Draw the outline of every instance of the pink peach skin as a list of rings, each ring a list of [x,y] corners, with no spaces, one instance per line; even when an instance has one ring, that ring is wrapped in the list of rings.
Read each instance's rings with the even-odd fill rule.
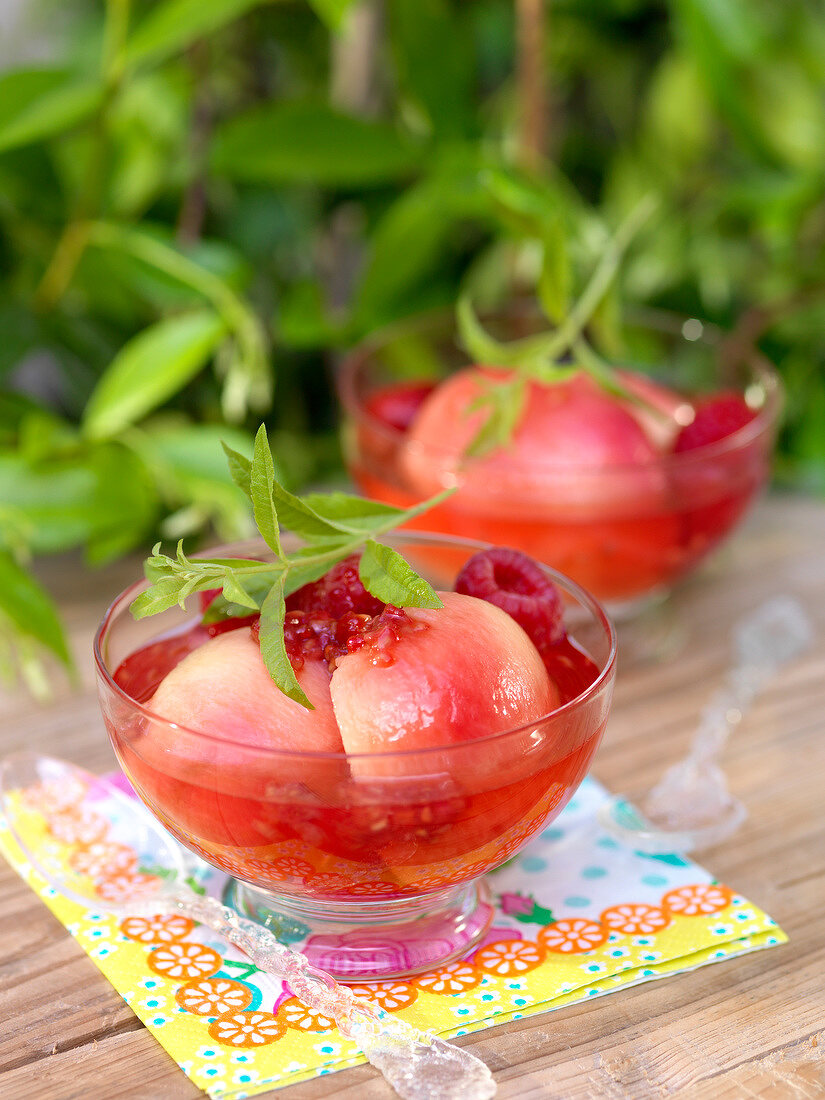
[[[454,374],[425,400],[409,431],[400,458],[403,475],[415,493],[427,497],[446,486],[460,485],[454,504],[473,510],[494,511],[500,519],[530,517],[550,521],[575,521],[603,513],[611,518],[661,512],[666,496],[665,476],[655,467],[658,451],[632,413],[583,374],[552,386],[529,382],[525,411],[510,443],[474,460],[464,456],[484,417],[484,411],[467,411],[484,391],[481,382],[503,377],[502,372],[472,367]]]
[[[165,677],[146,708],[182,729],[178,731],[161,722],[150,723],[141,744],[141,754],[158,770],[180,775],[195,784],[243,796],[252,794],[256,784],[266,782],[271,785],[320,782],[320,773],[309,772],[302,758],[268,757],[243,748],[280,750],[286,753],[342,753],[343,747],[331,705],[327,664],[320,659],[307,660],[296,674],[301,686],[316,709],[308,710],[282,693],[272,681],[248,627],[216,636],[188,655]],[[189,733],[190,729],[209,736],[203,738]]]
[[[440,592],[444,610],[406,609],[410,620],[426,629],[406,630],[392,653],[395,659],[389,666],[376,665],[369,646],[342,657],[331,679],[331,695],[345,750],[350,754],[382,753],[387,759],[349,760],[355,777],[447,773],[461,786],[477,791],[507,783],[515,762],[509,758],[513,751],[486,745],[479,752],[443,753],[427,761],[417,756],[392,758],[397,753],[460,745],[478,738],[529,724],[559,707],[559,695],[528,635],[509,615],[485,601],[451,592]]]
[[[258,772],[270,765],[274,784],[300,781],[317,789],[312,762],[285,757],[270,761],[244,752],[243,745],[307,753],[385,754],[387,759],[350,762],[356,776],[396,777],[452,771],[446,758],[399,757],[395,754],[454,745],[534,722],[559,706],[559,695],[530,639],[518,624],[499,608],[473,597],[442,592],[443,610],[407,609],[413,628],[405,626],[398,641],[391,643],[391,664],[375,663],[376,651],[369,645],[340,657],[331,678],[324,661],[308,659],[296,675],[316,709],[310,712],[283,695],[270,679],[249,629],[245,628],[213,638],[187,657],[167,675],[147,707],[169,722],[222,740],[209,740],[155,722],[142,739],[141,752],[159,771],[183,771],[190,781],[241,795],[248,794]],[[460,756],[477,789],[482,772],[497,786],[505,783],[513,762],[486,748],[476,761],[465,752]]]

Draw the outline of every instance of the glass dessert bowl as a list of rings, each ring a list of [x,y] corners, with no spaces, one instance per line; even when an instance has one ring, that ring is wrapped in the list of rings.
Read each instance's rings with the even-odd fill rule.
[[[344,452],[353,481],[366,495],[403,507],[446,487],[458,490],[413,526],[517,548],[573,578],[606,604],[616,619],[627,618],[665,594],[733,532],[767,481],[782,393],[776,371],[754,351],[733,360],[720,354],[721,336],[698,321],[676,322],[667,317],[643,328],[629,328],[627,366],[617,366],[614,377],[626,392],[621,396],[602,388],[585,374],[549,386],[530,381],[510,438],[477,457],[466,451],[478,429],[484,391],[507,374],[473,366],[455,349],[454,322],[441,316],[396,328],[355,351],[342,365],[338,387],[345,414]],[[520,336],[530,332],[532,322],[499,317],[497,331]]]
[[[490,688],[488,651],[499,643],[483,624],[450,643],[450,628],[433,627],[431,617],[445,612],[407,611],[411,623],[396,630],[392,616],[378,615],[378,642],[332,663],[337,713],[349,747],[368,744],[394,728],[405,695],[393,680],[385,692],[381,677],[408,675],[417,683],[431,675],[428,725],[413,733],[412,748],[395,751],[329,751],[274,747],[262,726],[244,727],[244,699],[229,688],[222,726],[206,730],[170,719],[171,697],[184,668],[200,668],[186,680],[186,690],[202,698],[224,691],[221,669],[204,656],[248,644],[249,620],[212,638],[198,614],[175,607],[153,618],[134,621],[128,609],[146,583],[134,585],[115,600],[97,632],[95,654],[102,713],[118,759],[137,793],[173,836],[229,877],[225,900],[299,946],[314,963],[351,982],[421,972],[463,955],[484,936],[493,916],[480,878],[514,856],[561,811],[585,776],[605,728],[615,675],[615,634],[600,605],[574,582],[542,568],[561,596],[566,632],[537,664],[551,688],[546,712],[488,735],[462,739],[463,715],[484,712]],[[444,590],[479,544],[414,533],[399,533],[385,540]],[[323,707],[295,716],[286,739],[300,743],[301,723],[322,722]],[[232,556],[266,558],[266,547],[259,543],[230,548]],[[325,745],[322,728],[307,726],[314,744]],[[304,677],[301,685],[313,697],[312,680]],[[152,709],[163,697],[164,717]],[[347,662],[355,669],[346,682]]]

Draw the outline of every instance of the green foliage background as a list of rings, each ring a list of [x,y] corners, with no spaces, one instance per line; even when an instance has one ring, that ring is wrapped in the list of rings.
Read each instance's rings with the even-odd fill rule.
[[[31,556],[82,546],[92,565],[153,541],[211,530],[224,538],[247,532],[248,508],[226,470],[219,439],[251,455],[251,427],[264,418],[287,485],[331,478],[339,467],[329,369],[336,353],[388,322],[433,307],[450,307],[463,287],[491,304],[536,279],[544,249],[563,257],[559,283],[591,269],[614,226],[649,191],[659,198],[659,212],[642,233],[596,324],[603,352],[617,351],[614,317],[619,299],[706,318],[758,341],[783,372],[789,396],[777,475],[794,486],[825,491],[825,12],[811,0],[548,0],[544,58],[549,103],[544,160],[526,170],[519,138],[515,0],[72,0],[40,0],[43,19],[60,18],[54,62],[0,72],[0,665],[43,687],[40,650],[68,661],[57,615],[26,567]]]

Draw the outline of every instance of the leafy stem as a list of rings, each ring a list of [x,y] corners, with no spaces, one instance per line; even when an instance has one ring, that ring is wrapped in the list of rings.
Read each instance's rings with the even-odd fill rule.
[[[100,247],[122,251],[191,288],[209,301],[224,321],[237,346],[237,366],[227,377],[223,398],[224,411],[228,419],[237,420],[244,412],[248,403],[259,408],[269,400],[270,388],[267,343],[263,328],[252,310],[225,281],[174,248],[144,231],[112,222],[94,221],[88,228],[88,241]]]
[[[312,494],[302,499],[287,491],[274,477],[274,465],[264,425],[257,433],[252,461],[224,445],[232,477],[251,500],[256,524],[274,559],[269,561],[241,558],[188,558],[179,542],[174,558],[162,553],[158,543],[144,568],[150,585],[131,605],[132,614],[138,619],[182,606],[193,593],[219,589],[222,594],[209,605],[209,620],[260,612],[259,634],[262,658],[275,684],[288,696],[311,710],[311,705],[297,679],[287,653],[284,632],[286,598],[297,589],[320,578],[330,567],[364,547],[358,570],[364,587],[382,602],[402,607],[440,608],[443,604],[434,590],[394,549],[377,541],[377,537],[402,524],[446,498],[450,490],[412,508],[400,509],[342,493]],[[304,544],[295,551],[285,552],[281,539],[281,525],[302,538]]]
[[[510,369],[517,376],[491,381],[471,411],[485,407],[487,416],[467,449],[467,457],[478,457],[507,442],[518,424],[524,404],[527,380],[553,385],[584,369],[604,390],[636,402],[642,401],[623,385],[617,372],[592,350],[582,334],[616,278],[624,254],[634,237],[656,208],[656,199],[648,194],[629,213],[610,240],[583,291],[555,329],[503,343],[490,335],[480,322],[468,295],[462,295],[457,306],[459,336],[466,351],[479,364]],[[542,282],[549,285],[553,280],[548,273],[556,258],[549,243],[545,250],[545,271]],[[551,322],[555,311],[545,304],[546,294],[539,293],[539,297]]]

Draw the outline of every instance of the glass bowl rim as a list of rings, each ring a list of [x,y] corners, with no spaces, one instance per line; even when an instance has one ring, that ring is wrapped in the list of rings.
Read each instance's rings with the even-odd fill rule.
[[[128,611],[128,605],[148,583],[145,579],[134,582],[121,591],[110,603],[103,616],[94,636],[93,653],[97,673],[107,690],[113,693],[144,718],[209,742],[242,749],[252,754],[278,758],[338,761],[355,760],[386,760],[387,756],[403,758],[422,757],[491,744],[507,737],[516,738],[537,728],[547,721],[579,710],[599,694],[613,677],[617,659],[617,635],[615,626],[600,602],[585,589],[564,574],[538,561],[541,569],[588,610],[608,639],[609,647],[604,666],[592,684],[571,700],[527,723],[473,739],[419,749],[407,749],[391,753],[372,752],[368,753],[320,752],[277,749],[213,735],[168,720],[134,699],[116,683],[104,660],[101,645],[117,614]],[[479,551],[491,548],[491,544],[475,540],[440,535],[433,533],[395,529],[382,536],[413,542],[423,542],[426,546]],[[261,544],[264,540],[255,538],[209,548],[193,556],[214,556],[216,551],[240,550],[244,547]],[[391,776],[376,781],[393,781]]]
[[[626,475],[629,471],[684,468],[742,450],[777,425],[784,401],[784,388],[778,371],[757,347],[751,347],[740,358],[751,370],[754,382],[763,388],[765,399],[752,420],[720,440],[685,451],[657,454],[645,461],[604,465],[570,465],[530,460],[531,469],[566,477],[610,477],[614,475]],[[367,337],[343,356],[335,372],[336,387],[341,404],[348,415],[361,421],[366,421],[371,431],[377,432],[394,445],[399,445],[406,437],[406,433],[371,414],[359,394],[356,380],[358,373],[368,362],[370,357],[393,332],[415,331],[416,326],[444,318],[440,311],[430,311],[386,326]],[[712,349],[722,342],[722,333],[714,325],[700,321],[705,331],[699,340],[690,342]],[[408,444],[420,453],[453,455],[433,445]],[[677,335],[659,324],[643,324],[634,327],[646,327],[664,334]],[[447,378],[472,366],[470,362],[450,372]]]

